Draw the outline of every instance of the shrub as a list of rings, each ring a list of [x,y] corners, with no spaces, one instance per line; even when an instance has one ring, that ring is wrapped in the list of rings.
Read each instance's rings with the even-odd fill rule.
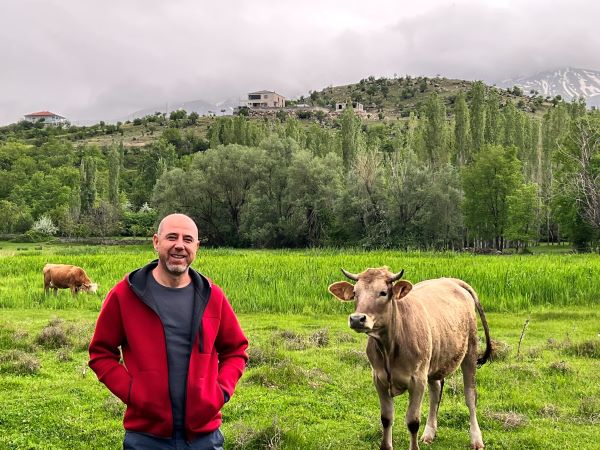
[[[36,339],[36,343],[47,349],[56,349],[70,345],[69,339],[65,331],[62,327],[54,325],[49,325],[42,329],[42,330]]]
[[[43,215],[35,221],[30,231],[36,232],[43,236],[51,236],[55,235],[58,231],[58,227],[55,226],[51,218],[47,215]]]
[[[58,361],[61,362],[68,362],[73,360],[72,354],[70,349],[66,348],[63,347],[58,350],[56,356]]]
[[[559,361],[561,362],[554,362],[549,365],[549,371],[551,372],[563,374],[567,374],[573,371],[571,367],[568,363],[564,361]]]
[[[569,342],[564,345],[563,352],[568,355],[581,357],[596,358],[600,358],[600,339],[591,340],[575,343]]]
[[[338,359],[343,362],[355,367],[361,367],[366,368],[370,367],[370,363],[364,351],[353,349],[345,349],[347,350],[338,351]]]
[[[489,412],[487,415],[491,418],[499,422],[506,429],[511,429],[521,427],[526,425],[528,421],[526,416],[513,411],[507,412]]]
[[[329,343],[329,330],[326,328],[315,331],[308,339],[310,343],[317,347],[326,347]]]
[[[249,356],[248,367],[251,368],[266,365],[273,366],[278,364],[284,361],[285,359],[284,355],[279,351],[272,347],[266,347],[252,346],[248,348],[247,352]]]
[[[10,373],[18,375],[33,375],[38,373],[40,369],[40,360],[34,355],[29,354],[20,350],[12,350],[2,354],[0,354],[0,373]]]
[[[492,339],[491,342],[491,357],[490,357],[492,361],[502,361],[507,360],[510,354],[511,348],[507,343],[500,341]]]
[[[278,422],[278,418],[274,417],[271,424],[261,429],[255,429],[242,422],[234,424],[235,434],[232,440],[232,450],[258,450],[269,449],[274,450],[282,448],[305,448],[306,446],[299,435],[293,432],[285,429],[280,426]]]
[[[273,366],[264,366],[249,374],[246,378],[248,382],[271,388],[285,388],[291,385],[303,385],[307,384],[308,376],[308,372],[300,366],[293,364],[290,360],[285,360]]]

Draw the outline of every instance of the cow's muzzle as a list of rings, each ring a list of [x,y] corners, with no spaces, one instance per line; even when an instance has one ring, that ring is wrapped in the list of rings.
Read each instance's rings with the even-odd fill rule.
[[[364,314],[351,314],[349,317],[349,324],[350,328],[355,330],[358,331],[362,331],[366,330],[367,316]]]

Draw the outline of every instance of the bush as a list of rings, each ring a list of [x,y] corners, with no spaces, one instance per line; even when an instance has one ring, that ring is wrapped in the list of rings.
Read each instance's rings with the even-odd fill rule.
[[[38,358],[33,355],[31,355],[20,350],[13,350],[0,355],[0,373],[10,373],[18,375],[33,375],[38,373],[40,368],[40,362]]]
[[[70,343],[69,339],[66,333],[62,327],[58,325],[49,325],[42,330],[36,339],[36,343],[47,349],[56,349],[68,346]]]

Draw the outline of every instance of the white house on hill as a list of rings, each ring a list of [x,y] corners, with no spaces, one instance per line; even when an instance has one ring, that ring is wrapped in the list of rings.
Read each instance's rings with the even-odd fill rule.
[[[53,113],[49,111],[41,111],[28,114],[24,116],[25,120],[34,123],[43,122],[41,123],[52,125],[66,124],[68,122],[66,118],[57,114]]]
[[[285,107],[285,97],[275,92],[271,91],[256,91],[248,94],[248,98],[246,104],[247,107],[254,108],[281,108]]]

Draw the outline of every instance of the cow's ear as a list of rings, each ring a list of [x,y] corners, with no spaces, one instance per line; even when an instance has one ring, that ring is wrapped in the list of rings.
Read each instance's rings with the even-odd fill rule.
[[[411,291],[413,286],[410,282],[405,280],[401,280],[394,284],[393,289],[394,298],[399,299],[400,299],[405,296]]]
[[[354,299],[354,285],[346,281],[342,281],[331,284],[328,289],[331,294],[341,301],[349,301]]]

